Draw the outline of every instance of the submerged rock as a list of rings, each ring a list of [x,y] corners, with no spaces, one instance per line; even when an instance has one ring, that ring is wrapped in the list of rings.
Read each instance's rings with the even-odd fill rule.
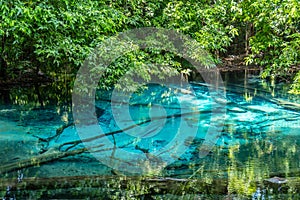
[[[247,111],[238,107],[233,107],[231,108],[227,108],[228,111],[235,113],[246,113]]]
[[[268,190],[272,193],[286,193],[288,191],[289,187],[286,183],[289,181],[285,178],[277,177],[276,176],[268,179],[266,179],[264,180],[266,187],[267,185],[267,190]]]
[[[283,184],[288,182],[288,180],[284,178],[276,177],[276,176],[268,179],[265,179],[266,182],[276,184]]]

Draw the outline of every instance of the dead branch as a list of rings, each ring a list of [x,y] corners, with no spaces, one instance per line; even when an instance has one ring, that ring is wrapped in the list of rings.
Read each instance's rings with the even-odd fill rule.
[[[167,191],[169,193],[187,192],[191,193],[195,193],[207,188],[202,186],[207,186],[211,184],[199,179],[191,180],[175,178],[163,177],[162,178],[156,177],[144,177],[132,176],[128,177],[120,176],[69,176],[65,177],[59,177],[41,178],[37,177],[29,178],[24,178],[21,183],[17,183],[15,179],[3,179],[0,183],[0,191],[5,191],[8,185],[12,187],[15,190],[36,190],[48,188],[46,190],[57,189],[83,188],[101,188],[105,189],[106,188],[111,191],[120,189],[120,186],[124,190],[132,190],[132,186],[143,186],[144,191],[138,191],[139,194],[145,194],[150,191],[153,194],[162,194]],[[219,179],[217,180],[213,180],[215,187],[210,187],[211,189],[218,188],[219,193],[226,192],[227,180],[225,179]],[[190,184],[197,187],[189,187],[187,191],[185,187],[181,187],[187,183],[192,183]]]
[[[80,154],[85,152],[88,150],[85,148],[80,148],[82,149],[78,149],[67,152],[60,152],[56,150],[51,149],[46,152],[46,153],[30,158],[16,162],[0,166],[0,174],[6,173],[14,171],[21,169],[30,167],[35,166],[39,166],[39,165],[66,157],[67,157]]]

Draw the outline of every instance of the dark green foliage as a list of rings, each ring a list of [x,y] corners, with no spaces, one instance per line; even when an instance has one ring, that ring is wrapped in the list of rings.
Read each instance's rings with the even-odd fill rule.
[[[204,49],[211,53],[215,63],[219,63],[222,56],[227,56],[227,51],[235,41],[242,41],[246,49],[239,51],[249,53],[246,60],[246,64],[256,64],[264,67],[263,78],[270,77],[274,79],[285,79],[290,80],[294,79],[293,92],[299,92],[299,74],[295,76],[297,71],[290,68],[299,67],[300,22],[300,2],[295,0],[272,1],[264,0],[247,0],[243,1],[227,0],[208,1],[180,0],[173,1],[165,0],[135,0],[131,1],[119,0],[115,1],[109,0],[103,1],[85,0],[66,0],[56,1],[52,0],[40,1],[11,0],[0,2],[0,37],[1,41],[0,50],[0,74],[3,79],[17,77],[25,73],[37,73],[41,71],[49,76],[57,76],[57,74],[75,74],[83,62],[95,47],[103,40],[118,33],[135,28],[148,27],[158,27],[176,30],[188,35],[197,40]],[[123,57],[113,64],[105,86],[109,86],[124,73],[129,65],[137,69],[147,63],[167,63],[179,72],[189,67],[179,57],[168,52],[152,52],[148,50],[139,50]]]
[[[292,0],[276,1],[271,1],[265,0],[261,1],[255,0],[257,1],[244,1],[240,4],[245,9],[249,10],[249,12],[244,13],[243,18],[245,22],[253,25],[255,33],[250,39],[251,54],[247,58],[247,63],[254,63],[264,67],[264,71],[261,78],[265,78],[269,77],[274,80],[291,79],[296,73],[295,67],[299,69],[300,59],[300,23],[299,25],[300,17],[299,11],[300,7],[300,2]],[[298,80],[296,77],[294,84],[299,84]],[[294,85],[293,88],[299,88],[299,86]],[[294,89],[293,92],[297,92]]]

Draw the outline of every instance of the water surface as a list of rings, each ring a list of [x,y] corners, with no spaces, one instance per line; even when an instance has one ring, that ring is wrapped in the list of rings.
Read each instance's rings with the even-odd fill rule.
[[[32,198],[53,198],[100,197],[110,199],[118,199],[122,197],[141,199],[179,198],[190,199],[222,199],[235,197],[241,199],[266,199],[271,198],[294,199],[299,198],[300,136],[300,96],[288,94],[288,87],[284,84],[272,84],[263,82],[254,75],[241,73],[227,73],[223,75],[226,104],[216,101],[209,89],[210,85],[197,81],[189,83],[194,94],[187,94],[179,90],[177,85],[170,89],[160,85],[149,85],[143,92],[134,94],[127,104],[110,104],[111,93],[99,91],[96,100],[96,113],[99,124],[104,134],[110,133],[103,140],[96,131],[86,136],[87,143],[82,143],[73,123],[70,100],[70,93],[57,86],[51,85],[17,88],[1,91],[0,119],[0,164],[1,196],[7,195],[6,187],[12,185],[27,188],[20,183],[13,183],[21,173],[24,181],[30,182],[30,178],[38,178],[32,184],[31,189],[12,191],[17,199]],[[219,132],[217,140],[204,157],[198,156],[213,119],[222,116],[222,126],[216,127]],[[132,120],[121,119],[123,124],[118,124],[116,116],[112,115],[112,110],[121,111],[128,107]],[[144,159],[153,161],[156,165],[149,164],[146,174],[136,173],[136,160],[140,160],[145,167]],[[132,167],[132,174],[120,167],[107,166],[108,160],[121,166],[127,161],[126,167]],[[171,150],[169,144],[177,140],[181,142],[177,151]],[[157,160],[157,154],[170,162],[166,164]],[[273,182],[268,180],[273,177],[281,177],[283,181]],[[219,106],[223,108],[224,112],[211,112]],[[90,146],[93,152],[79,151]],[[188,130],[196,127],[198,132],[191,134]],[[133,154],[123,154],[115,149],[119,149]],[[27,167],[17,167],[21,163],[27,163]],[[79,187],[77,179],[85,180]],[[62,182],[70,182],[69,186],[63,186]],[[172,184],[165,189],[164,183]],[[62,158],[56,158],[67,152]],[[131,157],[127,155],[138,155],[138,157]],[[186,128],[182,128],[182,124],[186,124]],[[102,190],[98,190],[100,182]],[[44,185],[43,189],[36,185]],[[116,177],[113,182],[110,177]],[[137,123],[140,127],[133,127]],[[125,175],[129,179],[124,181]],[[181,135],[175,135],[181,131]],[[98,180],[97,184],[92,182]]]

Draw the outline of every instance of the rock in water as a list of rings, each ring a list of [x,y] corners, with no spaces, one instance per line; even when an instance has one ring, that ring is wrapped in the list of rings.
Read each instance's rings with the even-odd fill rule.
[[[271,188],[275,190],[274,192],[276,193],[281,192],[287,192],[288,188],[289,187],[285,184],[289,181],[287,179],[278,177],[274,176],[276,177],[274,177],[267,179],[264,180],[268,187],[269,188]]]
[[[267,182],[275,184],[283,184],[288,182],[288,180],[284,178],[276,177],[271,177],[273,178],[265,179],[266,183]]]

